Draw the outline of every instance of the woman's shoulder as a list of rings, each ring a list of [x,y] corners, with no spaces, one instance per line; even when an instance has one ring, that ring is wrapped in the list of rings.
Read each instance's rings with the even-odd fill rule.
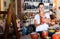
[[[38,14],[34,15],[38,17],[40,15]]]

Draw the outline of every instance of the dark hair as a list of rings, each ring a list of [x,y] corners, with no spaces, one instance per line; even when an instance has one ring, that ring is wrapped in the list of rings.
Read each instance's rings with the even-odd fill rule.
[[[40,5],[44,5],[44,3],[39,3],[38,6],[39,8]]]
[[[60,7],[59,8],[60,10]]]
[[[51,9],[49,10],[53,12],[53,9]]]

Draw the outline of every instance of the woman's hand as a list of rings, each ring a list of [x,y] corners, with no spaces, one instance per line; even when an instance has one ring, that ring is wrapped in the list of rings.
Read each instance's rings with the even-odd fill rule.
[[[41,17],[40,19],[40,23],[43,24],[46,22],[46,18],[45,17]]]

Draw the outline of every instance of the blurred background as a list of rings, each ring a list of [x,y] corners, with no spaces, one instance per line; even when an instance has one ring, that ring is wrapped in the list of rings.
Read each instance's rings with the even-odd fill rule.
[[[24,34],[22,35],[27,34],[22,32],[22,28],[23,30],[25,26],[26,29],[26,27],[30,28],[27,26],[34,26],[34,16],[37,14],[38,14],[39,10],[38,9],[38,5],[41,1],[42,2],[44,3],[45,13],[51,13],[51,12],[55,13],[57,21],[58,20],[60,20],[60,0],[0,0],[0,13],[6,13],[7,12],[9,8],[9,4],[12,3],[13,3],[13,10],[16,16],[17,26],[18,28],[19,26],[18,32],[19,30],[21,34],[22,33]],[[5,29],[5,25],[7,17],[7,15],[5,14],[0,14],[0,25],[2,28],[0,31],[3,32]],[[28,32],[28,34],[30,33],[32,32]],[[36,29],[32,30],[35,31],[35,30]],[[51,11],[52,10],[54,11]],[[12,24],[11,23],[11,25],[12,25]],[[34,28],[35,28],[36,27],[34,27]],[[2,30],[3,31],[1,31],[1,30]]]

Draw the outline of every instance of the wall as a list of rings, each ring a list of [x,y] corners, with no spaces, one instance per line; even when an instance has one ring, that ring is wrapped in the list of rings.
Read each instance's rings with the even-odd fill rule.
[[[9,8],[10,0],[6,0],[6,5],[5,9],[8,9]]]
[[[60,20],[60,14],[58,12],[59,11],[58,7],[60,7],[60,0],[57,0],[57,19],[59,18]]]
[[[1,10],[1,0],[0,1],[0,12]]]
[[[60,8],[60,0],[57,0],[57,11],[59,6]]]
[[[20,20],[21,23],[21,27],[23,25],[22,22],[22,16],[24,12],[24,6],[23,8],[24,0],[17,0],[17,12],[19,17],[21,21]]]
[[[0,0],[0,11],[3,11],[7,10],[8,6],[9,6],[10,0]],[[4,1],[6,1],[6,8],[4,5]]]
[[[57,0],[57,5],[59,8],[60,4],[60,0]]]
[[[1,0],[1,11],[5,11],[4,10],[3,2],[5,1]]]

